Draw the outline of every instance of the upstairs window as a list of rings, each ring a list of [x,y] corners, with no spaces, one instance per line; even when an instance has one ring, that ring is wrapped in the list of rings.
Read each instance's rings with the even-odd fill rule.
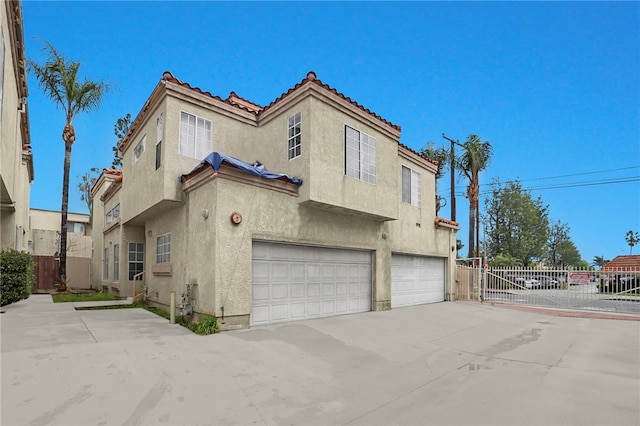
[[[133,163],[135,164],[145,151],[146,147],[146,135],[144,135],[140,141],[138,143],[134,149],[133,156]]]
[[[85,225],[84,223],[74,222],[67,222],[67,232],[70,233],[82,234],[83,236],[85,233]]]
[[[409,204],[413,206],[420,207],[421,203],[421,178],[420,173],[402,165],[402,202]]]
[[[161,166],[161,148],[162,144],[163,126],[163,115],[162,113],[157,117],[156,129],[155,162],[155,169],[158,170]]]
[[[119,204],[118,204],[112,208],[109,212],[107,212],[105,219],[105,224],[109,224],[119,218],[120,208]]]
[[[157,237],[157,251],[156,262],[157,264],[166,263],[170,263],[171,245],[171,234],[167,233]]]
[[[290,160],[297,157],[301,155],[301,115],[302,114],[298,113],[288,119],[288,159]]]
[[[349,126],[345,125],[345,175],[373,184],[376,184],[376,141],[373,137],[359,131]]]
[[[181,112],[179,154],[200,160],[205,158],[211,151],[212,127],[211,121],[205,119],[185,112]]]

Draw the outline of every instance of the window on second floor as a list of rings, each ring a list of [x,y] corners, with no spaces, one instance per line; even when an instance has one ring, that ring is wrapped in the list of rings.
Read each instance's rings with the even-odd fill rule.
[[[345,175],[370,183],[376,184],[376,139],[349,126],[345,125]]]
[[[134,149],[133,156],[133,163],[135,164],[145,151],[146,147],[146,135],[144,135],[140,141],[138,143]]]
[[[120,207],[118,203],[117,205],[112,208],[112,209],[108,211],[105,217],[105,224],[109,224],[119,218],[120,211]]]
[[[421,178],[420,173],[402,165],[402,202],[409,204],[413,206],[420,207],[421,203]]]
[[[163,124],[163,115],[162,113],[157,117],[156,130],[156,142],[155,149],[156,147],[155,156],[155,169],[158,170],[161,166],[161,148],[162,144]]]
[[[157,237],[157,249],[156,262],[157,264],[166,263],[170,263],[171,245],[171,233],[167,233]]]
[[[76,222],[67,222],[67,232],[70,233],[75,233],[84,235],[85,233],[85,225],[84,223]]]
[[[211,151],[212,127],[211,121],[205,119],[185,112],[181,112],[179,154],[201,160],[205,158]]]
[[[301,113],[297,113],[288,119],[288,158],[289,160],[297,157],[301,155]]]

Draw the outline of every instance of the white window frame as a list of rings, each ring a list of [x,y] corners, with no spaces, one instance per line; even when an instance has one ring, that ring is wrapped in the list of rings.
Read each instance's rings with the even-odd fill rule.
[[[212,133],[212,121],[181,110],[180,115],[179,154],[200,160],[204,159],[207,155],[211,153]]]
[[[376,139],[373,137],[350,126],[345,123],[345,167],[344,169],[345,175],[371,184],[376,184],[376,176],[377,172],[376,165]]]
[[[417,207],[421,207],[421,173],[407,166],[402,165],[401,170],[401,194],[402,202]]]
[[[113,280],[115,281],[119,281],[119,244],[114,244],[113,249]]]
[[[288,118],[288,159],[290,160],[299,157],[301,154],[301,113],[299,112]]]
[[[161,167],[162,163],[161,152],[162,141],[163,131],[163,113],[160,113],[157,119],[156,125],[156,129],[155,160],[155,169],[157,170]]]
[[[135,164],[143,154],[145,152],[146,148],[146,134],[145,134],[135,147],[133,153],[133,164]]]
[[[156,264],[167,264],[171,262],[171,233],[164,233],[166,234],[159,235],[156,240]]]
[[[120,216],[120,205],[118,204],[112,208],[105,216],[105,224],[109,224],[117,220]]]
[[[133,280],[133,277],[137,274],[144,271],[144,243],[138,242],[129,242],[128,247],[128,274],[129,280]],[[132,252],[132,244],[134,248]],[[140,264],[140,268],[136,267]]]
[[[109,278],[109,247],[105,247],[104,249],[103,270],[103,280],[108,280]]]

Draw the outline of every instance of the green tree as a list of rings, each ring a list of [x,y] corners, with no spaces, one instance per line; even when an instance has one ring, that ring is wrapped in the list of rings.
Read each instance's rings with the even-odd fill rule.
[[[549,223],[548,218],[548,208],[540,198],[534,199],[529,192],[522,189],[520,182],[516,181],[508,182],[503,186],[499,181],[494,181],[492,195],[485,200],[486,213],[484,217],[487,228],[486,233],[487,256],[494,257],[500,254],[512,257],[524,265],[528,265],[532,262],[545,259],[548,254]]]
[[[591,264],[592,266],[601,268],[605,265],[611,261],[606,259],[602,256],[595,256]]]
[[[120,143],[124,138],[127,134],[130,128],[132,122],[131,119],[131,114],[127,113],[123,118],[118,118],[114,126],[114,133],[117,138],[117,143],[112,149],[114,153],[114,159],[112,163],[112,168],[117,168],[118,166],[122,166],[122,158],[118,154],[118,147]]]
[[[92,222],[93,202],[93,197],[91,193],[91,190],[97,180],[99,176],[98,174],[100,170],[96,167],[92,167],[89,172],[80,177],[80,180],[77,185],[80,192],[80,199],[86,203],[89,212],[90,218],[90,222]]]
[[[52,99],[57,107],[61,107],[65,114],[66,122],[62,133],[65,149],[63,172],[60,243],[59,279],[66,280],[66,268],[67,234],[66,229],[68,212],[69,176],[72,146],[76,139],[75,130],[72,123],[78,113],[93,110],[98,108],[105,93],[109,91],[110,86],[102,81],[90,81],[85,79],[82,83],[79,79],[78,74],[80,62],[69,60],[61,55],[50,43],[44,42],[44,50],[48,56],[43,64],[39,64],[33,59],[28,60],[28,68],[35,76],[44,94]]]
[[[468,257],[478,257],[480,212],[479,209],[479,173],[484,170],[489,166],[492,153],[492,147],[489,141],[482,141],[480,137],[472,133],[463,144],[464,150],[460,157],[456,161],[456,167],[469,179],[469,184],[467,187],[467,197],[469,201],[469,246]]]
[[[581,258],[577,248],[570,238],[570,229],[568,225],[558,221],[549,227],[548,246],[549,253],[547,259],[551,265],[559,267],[564,266],[576,266],[581,260]]]
[[[440,179],[448,167],[450,157],[450,153],[446,148],[442,147],[436,147],[434,142],[429,141],[424,149],[421,150],[421,154],[427,158],[437,163],[436,182],[436,193],[437,195],[437,187],[438,179]],[[436,195],[436,216],[441,207],[441,203],[440,198]]]
[[[627,243],[630,247],[630,255],[632,254],[632,250],[635,245],[639,243],[640,243],[640,234],[631,230],[629,230],[626,235],[625,239]]]

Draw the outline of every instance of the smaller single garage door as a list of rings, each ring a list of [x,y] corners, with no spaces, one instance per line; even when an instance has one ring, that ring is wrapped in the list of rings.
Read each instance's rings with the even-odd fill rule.
[[[371,252],[295,245],[254,241],[252,257],[252,292],[251,325],[256,325],[370,311],[372,294]]]
[[[445,273],[445,259],[441,258],[408,255],[392,254],[392,295],[391,304],[392,308],[444,301]]]

